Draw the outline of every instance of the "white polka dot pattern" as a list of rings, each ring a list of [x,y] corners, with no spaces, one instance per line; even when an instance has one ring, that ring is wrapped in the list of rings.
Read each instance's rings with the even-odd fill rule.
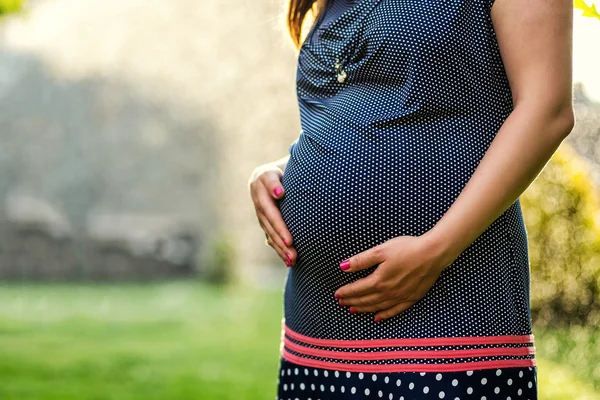
[[[302,376],[287,378],[285,372],[295,365],[281,358],[280,368],[282,372],[278,380],[278,393],[276,399],[280,400],[291,399],[305,400],[310,399],[323,399],[332,400],[354,398],[375,398],[417,400],[440,399],[503,399],[520,398],[530,400],[537,400],[537,369],[529,367],[491,370],[481,370],[465,372],[435,373],[412,373],[372,374],[370,379],[365,379],[358,374],[337,375],[323,384],[325,378],[309,378]],[[507,377],[513,377],[517,383],[513,385],[508,383]],[[493,382],[482,382],[487,375]],[[354,396],[345,395],[347,390]]]
[[[290,158],[281,182],[287,192],[278,205],[298,252],[296,265],[288,270],[284,295],[284,324],[294,331],[312,338],[339,340],[364,340],[410,338],[478,337],[532,334],[529,304],[529,264],[526,229],[518,199],[483,232],[442,274],[426,296],[405,312],[376,324],[371,313],[350,313],[335,300],[332,294],[340,287],[372,273],[376,266],[356,273],[344,273],[338,266],[342,260],[400,235],[418,236],[431,229],[458,197],[512,108],[512,97],[489,15],[493,0],[420,1],[416,0],[357,0],[332,20],[322,19],[317,39],[305,42],[298,56],[297,91],[302,131],[290,148]],[[423,363],[444,364],[448,359],[416,360],[407,358],[394,360],[344,361],[349,364]],[[480,357],[484,360],[534,359],[533,354]],[[305,359],[327,361],[326,357],[310,356],[288,349],[289,353]],[[345,82],[338,81],[337,59],[346,75]],[[360,347],[335,351],[370,352]],[[432,394],[449,397],[434,390],[435,383],[427,388]],[[527,346],[497,343],[503,347]]]

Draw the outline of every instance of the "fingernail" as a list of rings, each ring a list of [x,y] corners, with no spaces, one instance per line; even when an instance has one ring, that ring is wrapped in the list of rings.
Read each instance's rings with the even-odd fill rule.
[[[340,297],[339,295],[335,294],[334,293],[334,298],[337,299],[341,298]]]
[[[350,313],[352,313],[352,314],[356,313],[356,309],[355,309],[352,307],[349,308]]]
[[[283,191],[281,187],[276,187],[273,192],[274,192],[274,195],[277,196]]]
[[[338,303],[340,306],[344,306],[343,302],[341,301],[343,300],[339,300]]]
[[[340,262],[340,267],[342,270],[346,270],[350,268],[350,261],[348,260],[344,260],[341,264]]]
[[[288,246],[287,242],[284,238],[283,240],[284,244],[287,246]]]
[[[382,319],[381,317],[376,317],[375,319],[375,323],[379,323]]]

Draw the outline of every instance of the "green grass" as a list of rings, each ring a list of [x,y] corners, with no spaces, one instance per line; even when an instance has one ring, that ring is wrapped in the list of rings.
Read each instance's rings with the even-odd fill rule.
[[[279,342],[281,322],[281,292],[262,292],[240,287],[220,288],[189,282],[178,282],[148,285],[0,285],[0,399],[39,400],[168,399],[237,400],[274,398],[279,357]],[[598,365],[597,332],[587,329],[576,338],[566,332],[557,331],[535,332],[537,342],[541,399],[600,399],[593,386],[598,387],[598,378],[592,367]]]
[[[58,286],[0,286],[0,399],[78,399],[258,399],[274,397],[277,372],[281,310],[280,293],[262,294],[239,289],[222,289],[188,283],[140,286],[132,285],[82,287]]]

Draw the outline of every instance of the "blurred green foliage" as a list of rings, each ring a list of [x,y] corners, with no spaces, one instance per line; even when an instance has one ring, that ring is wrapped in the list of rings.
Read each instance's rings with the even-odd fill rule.
[[[232,235],[223,231],[218,233],[213,234],[210,239],[209,249],[206,253],[206,257],[198,259],[198,265],[202,265],[200,278],[207,282],[217,284],[225,284],[233,282],[235,275],[235,269],[237,264],[234,239]]]
[[[539,176],[521,197],[528,235],[532,275],[531,286],[532,318],[537,325],[558,324],[583,324],[598,325],[600,318],[600,201],[585,162],[564,142]]]
[[[583,11],[583,16],[589,17],[596,18],[600,20],[600,14],[597,10],[595,4],[588,5],[584,0],[574,0],[573,3],[575,8]]]
[[[596,324],[596,328],[581,326],[563,327],[559,328],[553,327],[538,327],[534,328],[536,347],[536,351],[545,359],[553,360],[556,364],[565,366],[575,371],[581,380],[588,382],[595,388],[595,390],[600,392],[600,329]]]
[[[18,11],[21,9],[22,5],[22,0],[0,0],[0,15]]]
[[[214,400],[261,400],[275,397],[279,356],[279,344],[282,313],[282,291],[266,292],[239,286],[217,286],[187,282],[139,285],[131,284],[83,286],[51,284],[33,285],[0,285],[0,400],[186,400],[191,399]],[[548,329],[539,334],[535,331],[541,400],[565,400],[600,399],[598,375],[592,371],[599,363],[598,336],[600,328],[587,327],[573,331]]]

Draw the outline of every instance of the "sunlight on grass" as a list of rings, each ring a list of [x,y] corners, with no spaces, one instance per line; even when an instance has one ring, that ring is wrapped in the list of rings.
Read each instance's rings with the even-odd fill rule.
[[[89,400],[112,399],[119,400],[148,399],[256,400],[274,397],[276,387],[282,307],[281,291],[263,292],[241,287],[221,288],[190,282],[144,285],[0,285],[0,400]],[[565,338],[566,332],[553,333],[547,330],[540,338],[538,356],[541,399],[597,399],[593,385],[585,381],[586,371],[578,371],[557,353],[547,352],[553,359],[546,359],[543,349],[552,349],[552,340],[564,343],[561,347],[573,352]],[[592,333],[584,337],[582,332],[577,340],[590,340],[590,348],[594,345]],[[580,365],[591,365],[595,360],[579,360]]]

